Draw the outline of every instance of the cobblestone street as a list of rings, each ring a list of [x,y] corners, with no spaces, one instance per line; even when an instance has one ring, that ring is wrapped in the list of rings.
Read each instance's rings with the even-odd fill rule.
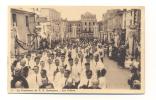
[[[104,62],[105,65],[107,70],[106,78],[107,84],[107,88],[112,89],[129,89],[129,84],[128,86],[127,80],[128,80],[130,76],[130,72],[126,69],[119,68],[121,67],[117,64],[118,63],[114,61],[109,59],[110,58],[105,57]]]

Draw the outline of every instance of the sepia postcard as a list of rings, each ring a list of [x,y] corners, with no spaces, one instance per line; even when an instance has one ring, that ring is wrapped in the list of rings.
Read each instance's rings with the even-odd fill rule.
[[[144,17],[145,13],[145,8],[142,6],[37,6],[9,6],[8,9],[8,47],[8,93],[65,93],[74,94],[72,93],[81,94],[143,94],[145,86],[144,71],[145,66],[144,61],[144,42],[145,26],[144,28],[145,21]]]

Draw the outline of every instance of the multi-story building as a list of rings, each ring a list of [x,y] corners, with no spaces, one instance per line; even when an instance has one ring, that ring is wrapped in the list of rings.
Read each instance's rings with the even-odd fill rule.
[[[119,37],[120,39],[120,34],[122,33],[123,19],[123,11],[119,9],[112,9],[114,10],[109,10],[104,14],[103,15],[103,25],[104,33],[107,34],[108,38],[108,40],[110,43],[113,38],[114,40],[116,48],[117,47],[118,47],[120,43],[119,39],[120,41]]]
[[[133,56],[133,54],[134,56],[136,52],[136,48],[137,50],[139,45],[140,45],[140,39],[141,31],[140,33],[141,18],[141,10],[139,9],[131,9],[129,10],[124,10],[124,21],[123,19],[124,25],[123,27],[126,31],[126,40],[129,48],[128,49],[129,54]]]
[[[40,28],[40,32],[38,33],[40,34],[42,38],[47,39],[50,45],[48,46],[51,47],[51,44],[53,40],[58,40],[62,39],[62,35],[64,35],[63,30],[61,27],[63,27],[64,23],[64,21],[62,21],[60,12],[56,11],[55,9],[49,8],[41,8],[39,9],[35,9],[36,17],[36,22],[37,28]]]
[[[136,48],[137,50],[140,43],[140,32],[141,16],[141,10],[139,9],[128,9],[130,10],[125,9],[124,10],[116,9],[114,10],[109,10],[104,14],[103,15],[103,25],[104,33],[107,33],[108,37],[108,41],[111,41],[112,38],[114,41],[114,46],[117,47],[121,45],[122,44],[127,44],[128,46],[128,50],[127,48],[129,55],[134,56],[136,52]]]
[[[61,16],[60,12],[56,11],[55,9],[49,8],[42,8],[38,11],[40,12],[39,17],[38,19],[41,21],[38,21],[40,27],[41,26],[42,26],[42,30],[41,33],[44,38],[45,35],[47,39],[47,37],[51,39],[49,40],[54,39],[60,39],[61,37]]]
[[[99,31],[98,37],[100,40],[104,40],[105,37],[104,30],[103,26],[104,27],[103,25],[103,21],[99,21],[97,22],[98,28],[98,33]]]
[[[79,21],[68,21],[68,26],[67,24],[68,28],[68,38],[79,38],[81,33],[81,21],[77,20]]]
[[[82,28],[80,37],[83,38],[89,38],[98,37],[98,27],[97,22],[96,15],[89,13],[91,12],[86,12],[86,13],[81,15],[81,20]]]
[[[61,38],[62,40],[67,38],[68,28],[68,23],[67,19],[62,19],[61,22]]]
[[[13,9],[9,10],[11,11],[11,26],[13,30],[13,34],[11,34],[11,50],[13,55],[17,54],[17,52],[20,53],[22,53],[24,49],[28,49],[29,50],[33,49],[32,40],[34,37],[35,21],[35,13],[26,11],[19,9]],[[17,35],[17,39],[16,37]],[[20,49],[21,48],[23,49]],[[16,51],[17,50],[19,51]]]

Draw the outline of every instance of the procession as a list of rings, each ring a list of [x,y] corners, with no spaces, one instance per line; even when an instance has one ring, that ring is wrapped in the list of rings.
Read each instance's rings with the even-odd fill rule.
[[[60,27],[56,22],[59,15],[58,12],[49,9],[43,10],[43,12],[48,11],[55,12],[57,16],[54,23],[49,24],[48,18],[52,18],[52,16],[48,17],[44,19],[42,15],[40,21],[35,20],[38,25],[35,25],[33,31],[31,32],[31,28],[32,19],[28,15],[23,18],[26,18],[26,22],[24,23],[28,29],[29,34],[25,35],[27,39],[21,39],[25,37],[24,33],[20,33],[23,28],[18,28],[19,23],[18,20],[18,13],[22,13],[24,15],[28,14],[32,17],[35,14],[34,18],[36,18],[37,11],[32,13],[25,11],[22,9],[18,10],[12,9],[13,26],[11,31],[14,35],[11,43],[11,53],[12,57],[11,57],[9,69],[10,77],[10,88],[17,89],[56,89],[60,90],[65,89],[110,89],[114,88],[121,89],[141,89],[141,62],[140,39],[139,35],[135,34],[140,34],[139,31],[135,30],[133,24],[130,31],[134,32],[133,34],[125,35],[128,29],[119,29],[119,27],[113,28],[111,33],[105,33],[106,28],[105,27],[106,14],[110,16],[115,13],[120,16],[126,14],[130,12],[133,13],[133,10],[125,11],[127,10],[118,10],[108,11],[104,16],[103,26],[96,20],[96,15],[93,15],[88,12],[81,16],[81,22],[70,21],[65,24],[65,20],[60,19],[62,20]],[[113,24],[114,21],[109,24],[118,26],[119,21]],[[138,13],[139,17],[139,10],[135,9],[133,14]],[[46,25],[41,28],[37,28],[41,25]],[[138,23],[136,22],[137,16],[135,20],[134,18],[134,23]],[[65,31],[65,25],[68,28]],[[51,24],[55,24],[53,28]],[[100,31],[100,27],[102,27],[102,31]],[[60,34],[56,32],[59,30]],[[25,40],[28,42],[23,42]],[[46,26],[50,25],[50,27]],[[79,26],[82,25],[82,27]],[[109,27],[112,28],[112,26]]]

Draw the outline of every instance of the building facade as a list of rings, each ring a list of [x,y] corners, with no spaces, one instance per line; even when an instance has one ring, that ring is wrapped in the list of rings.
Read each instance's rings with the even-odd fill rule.
[[[60,27],[64,27],[64,21],[62,21],[60,12],[56,11],[55,9],[49,8],[39,8],[41,9],[37,9],[37,11],[35,11],[37,15],[36,20],[37,25],[36,23],[37,28],[41,29],[40,30],[39,34],[40,34],[42,39],[46,39],[48,41],[50,49],[51,47],[52,41],[58,40],[62,39],[62,35],[64,35],[64,29]]]
[[[139,9],[132,9],[128,10],[124,10],[124,14],[125,18],[124,17],[125,21],[124,19],[125,24],[124,27],[126,30],[126,42],[129,48],[128,47],[127,51],[133,58],[135,58],[134,55],[136,55],[137,51],[140,47],[140,38],[141,34],[140,29],[141,25],[140,27],[141,23],[141,10]]]
[[[97,26],[98,24],[98,31],[99,33],[98,38],[101,40],[105,40],[105,35],[104,30],[103,21],[98,21]]]
[[[81,21],[77,20],[79,21],[68,21],[68,25],[67,23],[68,29],[68,36],[66,37],[71,38],[79,38],[81,33],[81,27],[82,29],[81,25],[82,25]]]
[[[123,20],[123,11],[119,9],[114,9],[112,10],[108,10],[104,15],[103,13],[103,18],[102,18],[103,20],[103,24],[104,34],[107,34],[108,40],[108,42],[112,42],[112,39],[114,39],[115,45],[115,47],[118,47],[119,45],[119,40],[120,40],[119,38],[122,32]]]
[[[67,24],[68,26],[68,22],[67,19],[62,19],[61,22],[61,38],[62,40],[67,38],[68,29]]]
[[[118,48],[121,45],[126,45],[127,47],[127,54],[134,58],[134,56],[138,51],[140,44],[140,39],[141,33],[140,33],[141,15],[141,10],[139,9],[125,9],[121,10],[119,9],[115,9],[113,10],[109,10],[104,14],[103,15],[103,30],[106,35],[107,33],[107,39],[110,43],[113,39],[114,45],[114,46]]]
[[[57,11],[55,9],[47,8],[41,8],[39,11],[40,14],[37,15],[39,15],[38,20],[39,18],[38,25],[41,26],[41,31],[42,37],[46,38],[50,38],[50,40],[53,39],[60,39],[61,37],[61,14]]]
[[[33,44],[32,42],[34,37],[35,21],[35,13],[22,10],[18,9],[13,9],[9,10],[11,11],[11,27],[13,31],[12,30],[11,38],[12,42],[11,43],[11,51],[14,51],[10,54],[16,55],[18,53],[22,53],[26,49],[30,50],[33,49]]]
[[[82,28],[80,37],[83,38],[89,38],[98,37],[98,27],[97,22],[96,15],[89,13],[91,12],[86,12],[86,13],[81,15],[81,20]]]

